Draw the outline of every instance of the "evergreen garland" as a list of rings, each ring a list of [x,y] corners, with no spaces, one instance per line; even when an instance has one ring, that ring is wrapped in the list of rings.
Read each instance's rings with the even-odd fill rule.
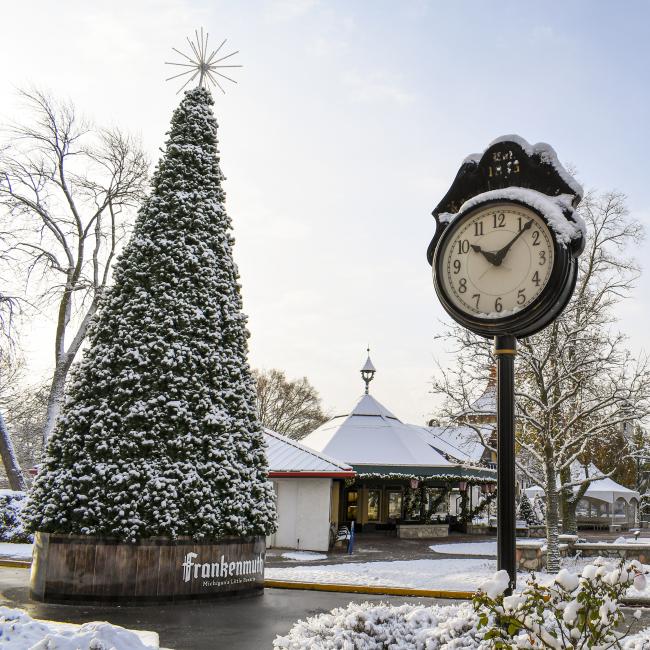
[[[115,537],[126,542],[152,536],[191,536],[197,539],[268,534],[276,528],[272,485],[267,481],[262,431],[255,412],[255,393],[248,365],[246,317],[242,314],[237,270],[232,255],[231,221],[225,210],[212,96],[205,88],[188,90],[172,118],[166,149],[154,174],[151,193],[139,212],[132,238],[115,266],[113,287],[107,292],[89,335],[89,346],[73,376],[62,415],[48,445],[46,456],[26,510],[31,530]]]

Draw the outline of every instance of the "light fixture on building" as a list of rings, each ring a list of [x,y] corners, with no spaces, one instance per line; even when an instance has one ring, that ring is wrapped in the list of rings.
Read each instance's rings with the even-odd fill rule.
[[[367,349],[368,354],[367,359],[365,363],[360,372],[363,380],[365,383],[365,394],[369,394],[369,384],[374,378],[376,370],[370,359],[369,352],[369,346]]]
[[[418,488],[419,486],[419,481],[420,480],[414,478],[410,479],[410,488],[414,490]]]
[[[464,492],[467,490],[467,485],[468,487],[467,481],[462,480],[458,482],[459,491]]]

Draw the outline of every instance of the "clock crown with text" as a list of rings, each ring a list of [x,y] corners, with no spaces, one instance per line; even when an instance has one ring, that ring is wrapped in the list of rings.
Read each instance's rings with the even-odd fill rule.
[[[541,330],[561,313],[573,293],[577,275],[577,258],[584,248],[585,226],[575,210],[582,197],[582,188],[560,164],[554,150],[547,144],[530,145],[519,136],[505,136],[494,141],[482,155],[472,155],[465,159],[450,189],[432,213],[438,225],[426,255],[432,267],[436,292],[445,310],[464,327],[485,337],[508,334],[521,338]]]

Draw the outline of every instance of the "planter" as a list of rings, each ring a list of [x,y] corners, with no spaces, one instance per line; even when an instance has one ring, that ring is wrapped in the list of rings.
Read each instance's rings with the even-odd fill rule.
[[[449,536],[449,528],[448,524],[419,524],[403,525],[399,524],[397,528],[398,537],[402,539],[430,538],[445,537]]]
[[[164,601],[262,594],[265,556],[265,537],[228,538],[197,542],[191,539],[178,539],[152,538],[129,544],[106,538],[37,533],[35,539],[30,588],[32,598],[46,602],[77,601],[105,601],[116,602]]]

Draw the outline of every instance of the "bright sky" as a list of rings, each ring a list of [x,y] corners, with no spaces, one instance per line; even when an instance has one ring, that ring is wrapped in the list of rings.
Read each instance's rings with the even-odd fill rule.
[[[433,340],[446,318],[435,297],[425,251],[435,227],[430,212],[447,189],[465,155],[485,148],[498,135],[517,132],[531,142],[551,142],[563,162],[575,165],[584,186],[625,191],[634,216],[650,224],[650,189],[647,152],[650,138],[649,38],[650,4],[642,0],[617,3],[589,0],[545,2],[341,1],[95,0],[5,2],[0,23],[0,114],[16,118],[15,88],[33,84],[70,99],[99,122],[115,124],[140,135],[153,161],[157,159],[177,96],[177,82],[165,83],[172,46],[182,48],[185,36],[204,25],[215,43],[226,37],[244,65],[226,96],[216,96],[223,169],[227,177],[228,209],[235,223],[236,250],[251,333],[251,363],[257,367],[284,369],[291,378],[306,375],[321,393],[325,407],[333,413],[347,412],[364,387],[358,374],[369,342],[378,372],[371,392],[402,419],[421,424],[436,406],[428,390],[436,359],[449,363],[444,344]],[[649,274],[621,313],[634,350],[642,348],[650,315]],[[33,375],[44,374],[50,362],[49,324],[43,321],[24,337]],[[637,257],[647,260],[650,248],[646,242]]]

